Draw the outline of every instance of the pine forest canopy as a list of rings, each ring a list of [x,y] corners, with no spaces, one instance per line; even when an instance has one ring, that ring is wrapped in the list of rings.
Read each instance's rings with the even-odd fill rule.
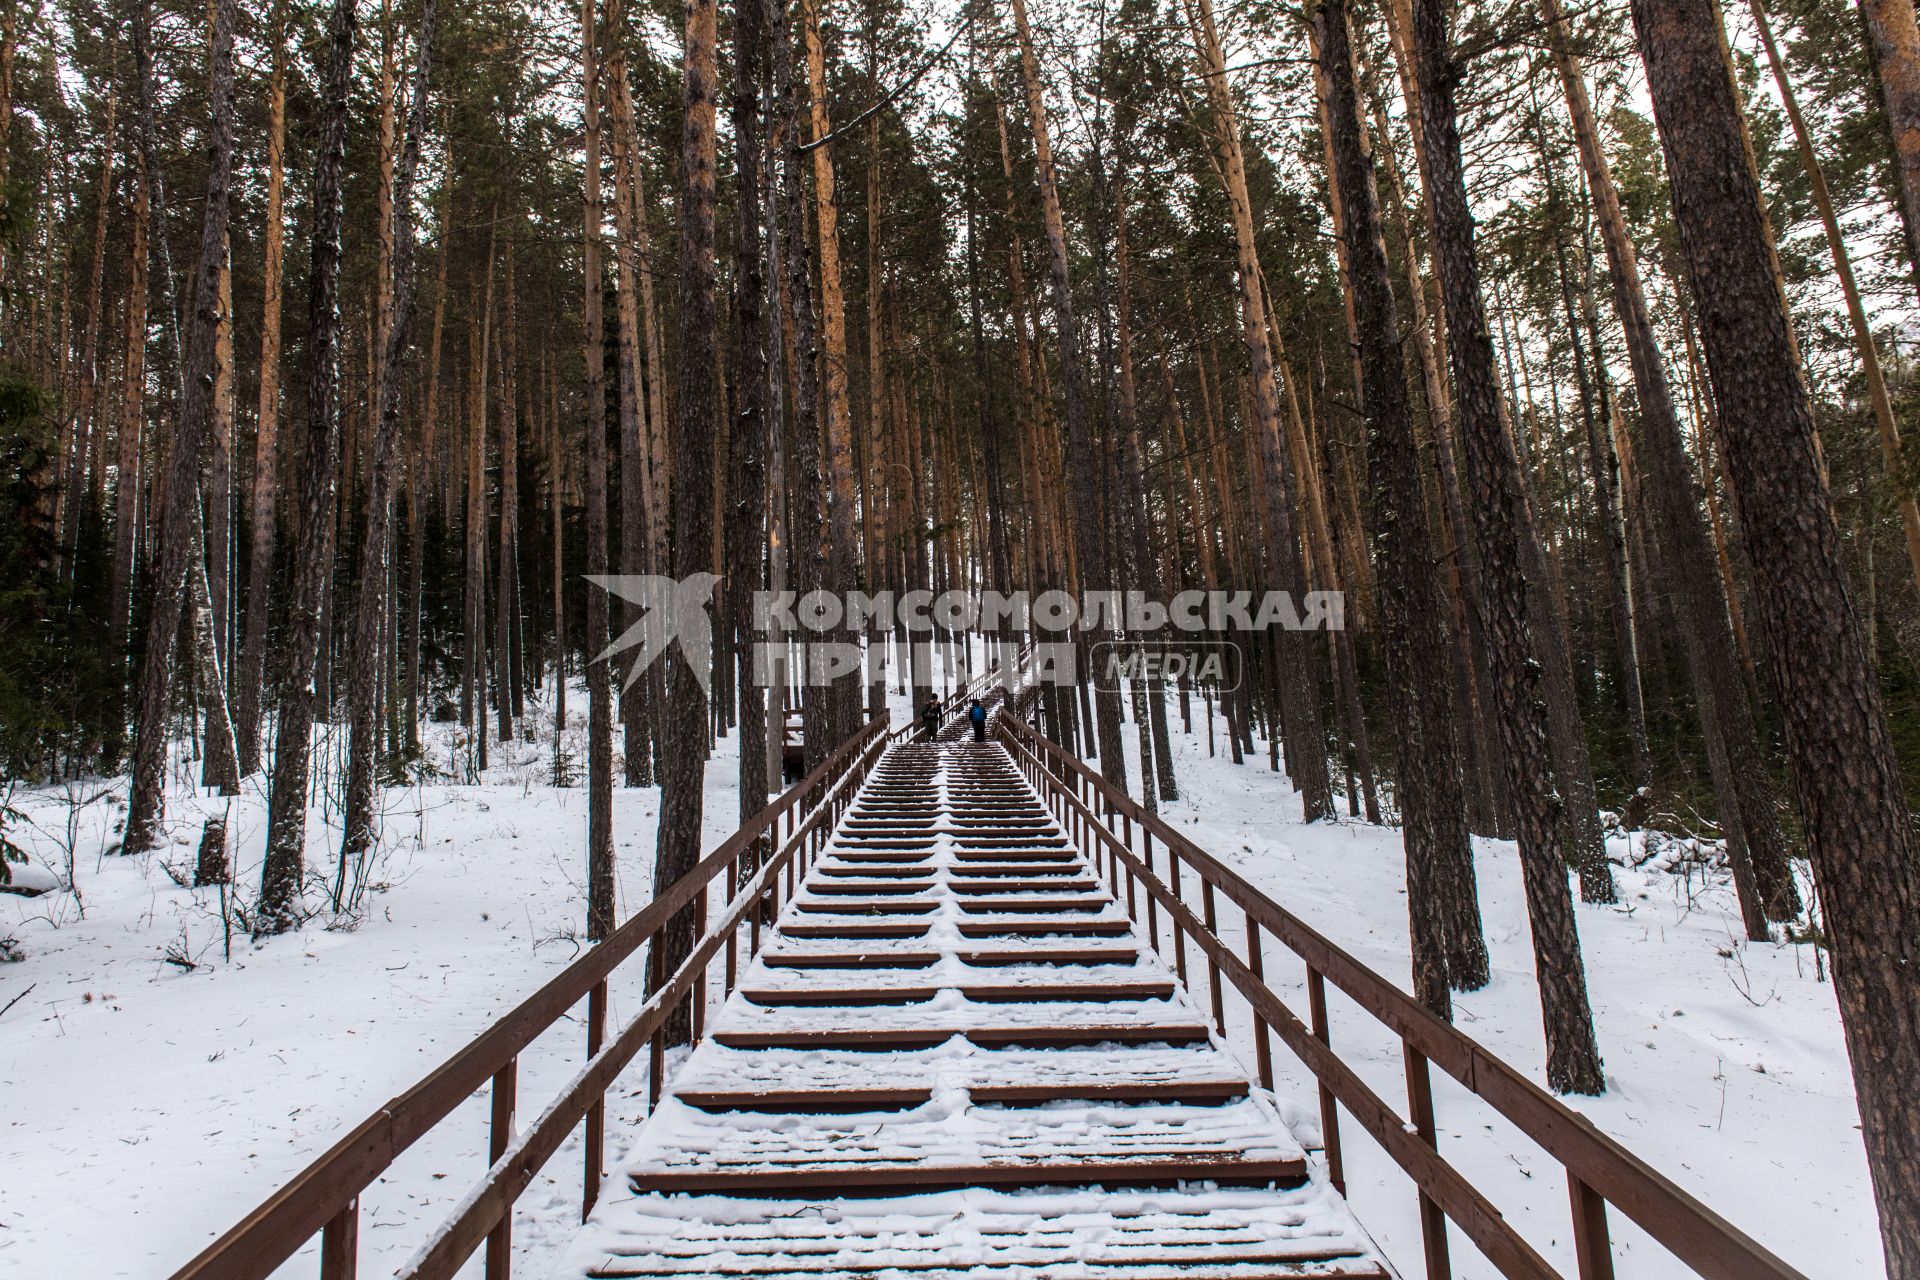
[[[872,629],[868,663],[823,684],[767,686],[753,660],[753,591],[1341,591],[1344,628],[1263,635],[1235,687],[1134,681],[1041,689],[1035,724],[1150,806],[1179,796],[1166,721],[1204,696],[1234,759],[1286,769],[1308,821],[1398,822],[1407,850],[1414,990],[1435,1013],[1489,979],[1469,837],[1512,839],[1524,876],[1553,1087],[1604,1089],[1572,903],[1612,901],[1606,822],[1720,838],[1751,939],[1796,935],[1831,949],[1892,1275],[1920,1275],[1920,910],[1910,809],[1920,778],[1920,474],[1901,437],[1920,430],[1920,41],[1911,0],[1636,0],[1624,7],[1549,0],[1072,0],[689,0],[489,0],[6,0],[0,15],[0,442],[12,517],[0,525],[0,768],[22,783],[127,775],[126,850],[161,840],[171,768],[227,795],[260,772],[272,798],[262,882],[246,892],[261,937],[358,904],[379,838],[380,789],[433,769],[477,779],[500,740],[549,741],[552,785],[588,788],[588,936],[614,927],[612,788],[661,785],[658,886],[697,860],[711,742],[738,733],[742,816],[779,790],[789,708],[814,765],[885,704],[890,679],[920,707],[935,690]],[[587,575],[718,573],[710,672],[676,646],[650,669],[594,660],[642,614]],[[450,760],[422,749],[431,722],[458,725]],[[341,809],[316,845],[306,809],[322,793]],[[231,876],[218,840],[199,875]]]

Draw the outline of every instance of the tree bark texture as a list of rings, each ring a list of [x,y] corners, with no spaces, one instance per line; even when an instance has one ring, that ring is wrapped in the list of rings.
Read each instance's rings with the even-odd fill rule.
[[[683,50],[683,117],[680,207],[680,356],[674,461],[673,576],[681,581],[711,568],[716,319],[714,258],[717,66],[715,0],[689,0]],[[702,659],[675,645],[667,653],[666,759],[654,879],[656,894],[662,893],[693,868],[699,858],[705,768],[708,754],[708,698],[690,662]],[[704,925],[689,906],[668,923],[657,942],[656,981],[670,974],[685,960]],[[668,1022],[668,1042],[685,1043],[691,1039],[691,1009],[683,1002]]]
[[[1753,714],[1736,661],[1738,653],[1727,594],[1687,453],[1664,361],[1658,347],[1640,269],[1586,91],[1584,73],[1572,53],[1559,0],[1544,0],[1551,43],[1609,269],[1615,313],[1620,323],[1640,409],[1656,536],[1665,561],[1686,575],[1691,586],[1675,595],[1675,615],[1708,750],[1719,819],[1739,884],[1751,877],[1761,901],[1742,903],[1749,934],[1765,934],[1759,914],[1779,921],[1794,918],[1800,906]]]
[[[1446,8],[1436,0],[1413,0],[1411,29],[1423,127],[1422,145],[1435,234],[1434,258],[1441,289],[1479,564],[1481,631],[1491,649],[1488,665],[1516,824],[1548,1053],[1548,1082],[1560,1092],[1599,1093],[1605,1087],[1590,1008],[1561,839],[1561,801],[1549,739],[1548,715],[1540,687],[1539,634],[1525,568],[1528,544],[1539,545],[1518,456],[1502,420],[1492,342],[1485,312],[1458,135],[1454,91],[1459,71],[1451,53]]]
[[[1890,1278],[1920,1278],[1920,1056],[1920,885],[1916,885],[1914,841],[1894,751],[1861,621],[1853,602],[1812,414],[1775,265],[1772,236],[1742,136],[1739,97],[1726,66],[1720,15],[1712,0],[1632,0],[1632,16],[1652,98],[1718,416],[1716,424],[1752,573],[1754,611],[1772,659],[1789,757],[1833,953],[1834,971]]]
[[[316,697],[315,670],[322,639],[321,622],[333,554],[334,506],[339,458],[339,276],[341,260],[342,174],[356,27],[355,0],[333,0],[327,27],[327,65],[320,138],[312,190],[312,246],[309,278],[306,448],[293,576],[269,798],[267,845],[256,923],[259,933],[279,933],[294,926],[305,868],[305,826]]]
[[[167,705],[190,559],[195,549],[202,447],[213,419],[216,351],[221,312],[220,279],[225,264],[233,162],[234,75],[233,0],[216,0],[213,7],[211,112],[209,129],[207,185],[192,296],[192,310],[179,410],[160,500],[151,610],[137,688],[133,772],[122,849],[129,852],[147,849],[156,842],[164,810]]]

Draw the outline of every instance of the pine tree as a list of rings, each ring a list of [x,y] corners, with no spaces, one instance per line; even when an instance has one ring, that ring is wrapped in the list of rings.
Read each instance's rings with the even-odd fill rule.
[[[1920,1278],[1920,1098],[1910,1086],[1920,1070],[1920,898],[1912,829],[1873,666],[1847,575],[1809,398],[1779,281],[1773,239],[1743,136],[1739,99],[1726,63],[1719,7],[1710,0],[1633,0],[1632,15],[1666,161],[1674,210],[1718,414],[1716,423],[1753,575],[1755,610],[1770,654],[1797,798],[1834,956],[1834,978],[1849,1050],[1890,1278]]]
[[[255,928],[260,933],[281,933],[297,924],[299,895],[305,873],[305,830],[312,755],[311,729],[316,712],[315,672],[322,643],[321,622],[333,545],[335,491],[339,466],[339,281],[341,257],[342,177],[356,29],[356,0],[334,0],[328,17],[323,108],[312,190],[313,221],[308,296],[306,447],[301,480],[301,499],[280,691],[281,701],[270,782],[267,844]]]

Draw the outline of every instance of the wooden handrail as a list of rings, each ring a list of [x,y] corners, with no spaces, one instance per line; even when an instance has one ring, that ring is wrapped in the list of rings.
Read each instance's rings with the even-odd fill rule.
[[[1438,1151],[1419,1115],[1403,1120],[1329,1047],[1321,998],[1310,1029],[1269,986],[1259,968],[1259,930],[1271,933],[1306,963],[1310,993],[1328,981],[1400,1037],[1407,1060],[1411,1110],[1432,1109],[1425,1066],[1435,1065],[1488,1104],[1563,1166],[1569,1179],[1581,1280],[1611,1280],[1612,1268],[1606,1245],[1604,1205],[1610,1203],[1701,1276],[1714,1280],[1801,1280],[1805,1277],[1541,1087],[1320,934],[1033,728],[1009,714],[999,718],[998,733],[1033,784],[1049,798],[1079,837],[1104,847],[1116,884],[1124,865],[1129,895],[1137,882],[1168,913],[1178,935],[1190,936],[1247,1001],[1257,1021],[1278,1033],[1320,1083],[1379,1143],[1431,1201],[1509,1277],[1553,1277],[1557,1274]],[[1209,892],[1218,892],[1242,910],[1247,924],[1249,960],[1245,962],[1222,941],[1212,920],[1200,920],[1152,866],[1151,841],[1164,845],[1176,887],[1181,863],[1192,869]],[[1338,1162],[1337,1129],[1329,1137],[1330,1164]],[[1133,851],[1136,828],[1146,857]]]
[[[682,878],[432,1072],[368,1117],[177,1272],[172,1280],[263,1280],[315,1235],[323,1231],[322,1280],[344,1280],[354,1274],[353,1248],[358,1197],[394,1160],[486,1084],[511,1078],[518,1054],[586,997],[603,1007],[606,978],[688,906],[704,901],[709,883],[735,866],[771,832],[783,845],[730,900],[718,923],[699,939],[690,958],[656,987],[639,1014],[608,1043],[591,1042],[588,1063],[530,1130],[497,1154],[486,1178],[415,1260],[411,1275],[449,1275],[503,1219],[522,1190],[640,1048],[658,1034],[667,1017],[704,978],[705,969],[777,878],[813,842],[822,842],[858,784],[891,740],[884,714],[867,723],[806,777],[740,827]],[[590,1178],[587,1203],[598,1193]],[[489,1265],[490,1280],[505,1278]]]

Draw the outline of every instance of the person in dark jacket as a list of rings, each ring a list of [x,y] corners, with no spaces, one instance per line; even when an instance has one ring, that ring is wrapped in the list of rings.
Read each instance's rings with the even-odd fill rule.
[[[926,740],[933,741],[937,738],[940,720],[940,706],[937,698],[930,696],[922,709],[921,717]]]
[[[968,715],[973,731],[973,741],[982,742],[986,741],[985,731],[988,713],[979,699],[973,699],[971,703]]]

